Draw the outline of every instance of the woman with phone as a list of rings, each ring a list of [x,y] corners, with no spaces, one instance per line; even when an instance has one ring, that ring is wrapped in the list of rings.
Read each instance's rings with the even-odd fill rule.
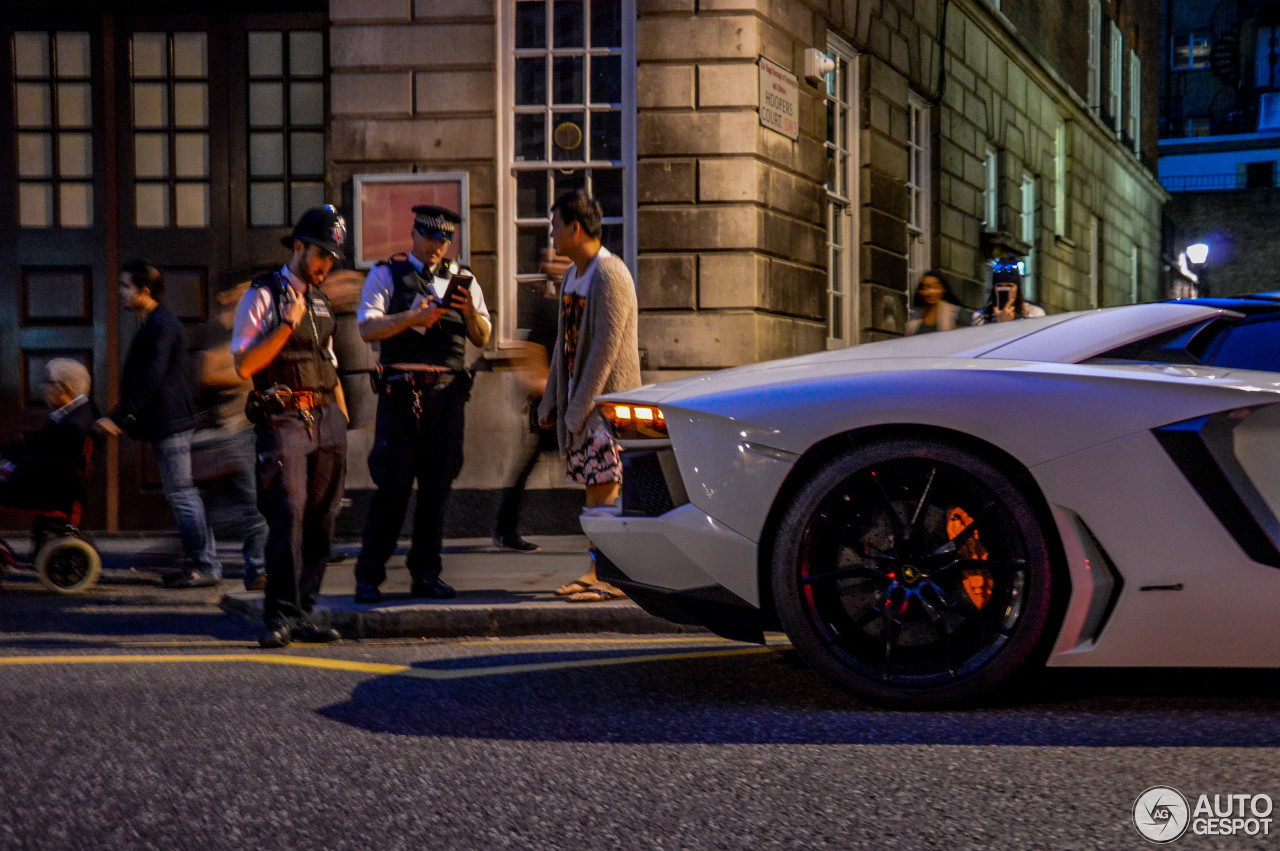
[[[1042,308],[1024,299],[1021,288],[1022,282],[1021,263],[1015,255],[1008,255],[994,266],[992,277],[992,290],[985,307],[973,316],[972,324],[976,326],[996,322],[1000,322],[1044,316],[1045,312]]]

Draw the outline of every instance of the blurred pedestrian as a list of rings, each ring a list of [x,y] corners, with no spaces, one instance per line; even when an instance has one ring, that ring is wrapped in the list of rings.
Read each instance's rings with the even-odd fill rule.
[[[525,412],[528,420],[528,429],[521,439],[520,451],[511,483],[503,489],[492,538],[496,549],[527,553],[540,551],[539,546],[522,538],[519,532],[520,513],[528,480],[542,453],[558,449],[554,432],[539,426],[537,409],[544,391],[549,370],[549,355],[555,343],[559,312],[559,283],[568,264],[567,260],[557,257],[553,249],[544,249],[542,267],[546,278],[539,297],[535,297],[530,327],[519,357],[518,367],[528,398]]]
[[[121,400],[114,410],[95,424],[100,431],[115,436],[124,435],[153,444],[164,493],[177,519],[184,552],[184,564],[179,570],[162,578],[166,588],[187,588],[216,585],[223,575],[201,497],[192,479],[190,450],[196,412],[188,382],[186,335],[178,318],[162,303],[166,285],[160,269],[152,262],[140,259],[124,264],[117,291],[123,305],[134,312],[140,323],[127,353],[121,384]]]
[[[243,583],[246,590],[261,591],[266,586],[265,548],[268,531],[266,521],[257,507],[255,460],[255,435],[243,410],[253,384],[237,374],[229,344],[237,304],[249,287],[248,281],[218,294],[216,315],[208,323],[209,338],[197,358],[197,386],[202,420],[193,437],[192,459],[193,477],[200,487],[210,525],[216,535],[226,534],[242,542]]]
[[[412,579],[409,596],[432,599],[455,597],[455,590],[441,579],[444,512],[453,482],[462,467],[466,403],[470,394],[472,375],[466,368],[466,342],[482,347],[488,342],[491,326],[483,292],[469,269],[446,257],[461,218],[457,212],[433,204],[413,207],[412,251],[377,264],[366,277],[358,319],[362,338],[379,344],[378,397],[374,444],[367,463],[376,488],[369,510],[355,571],[357,603],[379,603],[388,560],[396,548],[415,480],[418,486],[411,547],[405,562]]]
[[[992,276],[992,287],[986,306],[972,317],[972,325],[983,325],[994,322],[1003,322],[1044,316],[1045,312],[1042,308],[1025,299],[1022,290],[1022,262],[1014,255],[1008,255],[994,265]]]
[[[941,273],[936,270],[929,270],[922,275],[915,290],[914,303],[905,330],[905,335],[910,335],[950,330],[971,324],[971,311],[964,307],[952,291]]]
[[[283,647],[295,640],[311,643],[333,642],[341,636],[335,629],[317,626],[311,619],[324,576],[345,482],[347,411],[331,343],[335,322],[332,308],[320,286],[342,254],[346,239],[346,222],[332,205],[306,210],[283,243],[292,253],[282,269],[256,278],[238,305],[231,346],[237,374],[254,379],[246,414],[256,426],[258,504],[268,524],[264,625],[259,641],[261,647]]]
[[[638,312],[634,281],[624,262],[601,245],[602,211],[598,202],[583,189],[562,194],[552,206],[551,233],[554,251],[573,261],[565,273],[561,290],[560,313],[545,391],[538,410],[541,427],[556,429],[559,446],[565,455],[569,479],[585,486],[587,508],[614,504],[620,492],[622,469],[618,448],[595,406],[595,396],[639,387]],[[597,602],[625,596],[619,589],[597,578],[594,560],[586,574],[555,592],[573,602]]]

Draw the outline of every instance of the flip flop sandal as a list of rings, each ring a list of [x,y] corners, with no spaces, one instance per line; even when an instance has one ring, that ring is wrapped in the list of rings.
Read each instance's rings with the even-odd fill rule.
[[[619,590],[592,586],[585,591],[573,594],[568,597],[568,602],[580,603],[599,602],[603,602],[611,600],[624,598],[625,594]]]
[[[555,590],[555,594],[559,596],[570,596],[578,593],[582,593],[591,588],[592,584],[580,580],[576,580]]]

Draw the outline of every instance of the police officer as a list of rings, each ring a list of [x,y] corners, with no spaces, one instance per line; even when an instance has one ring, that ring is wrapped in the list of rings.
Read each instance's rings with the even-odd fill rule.
[[[395,256],[372,269],[364,285],[358,319],[362,339],[380,344],[380,360],[376,382],[378,401],[374,444],[368,463],[376,491],[371,504],[356,569],[356,603],[376,603],[382,598],[378,587],[386,577],[385,564],[396,547],[415,478],[418,484],[412,546],[405,562],[412,578],[411,597],[452,598],[455,590],[440,579],[444,507],[463,460],[464,405],[469,396],[471,376],[464,366],[466,341],[482,348],[488,342],[491,326],[482,291],[467,268],[445,258],[461,218],[456,212],[437,205],[415,206],[411,254]]]
[[[334,207],[328,205],[306,211],[283,243],[293,254],[284,267],[255,279],[238,304],[231,346],[237,373],[254,381],[246,412],[256,428],[259,507],[268,524],[264,626],[259,642],[262,647],[284,647],[294,640],[317,643],[338,640],[338,631],[316,626],[311,619],[329,555],[332,531],[344,488],[347,413],[332,346],[335,321],[331,305],[319,286],[341,256],[346,238],[346,224]]]

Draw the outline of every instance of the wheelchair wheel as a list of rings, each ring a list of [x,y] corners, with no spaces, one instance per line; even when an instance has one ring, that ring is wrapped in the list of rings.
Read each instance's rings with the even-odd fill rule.
[[[53,539],[44,545],[37,554],[33,565],[42,584],[54,593],[69,594],[81,592],[93,586],[99,577],[101,570],[101,559],[96,550],[86,540],[68,535]]]

